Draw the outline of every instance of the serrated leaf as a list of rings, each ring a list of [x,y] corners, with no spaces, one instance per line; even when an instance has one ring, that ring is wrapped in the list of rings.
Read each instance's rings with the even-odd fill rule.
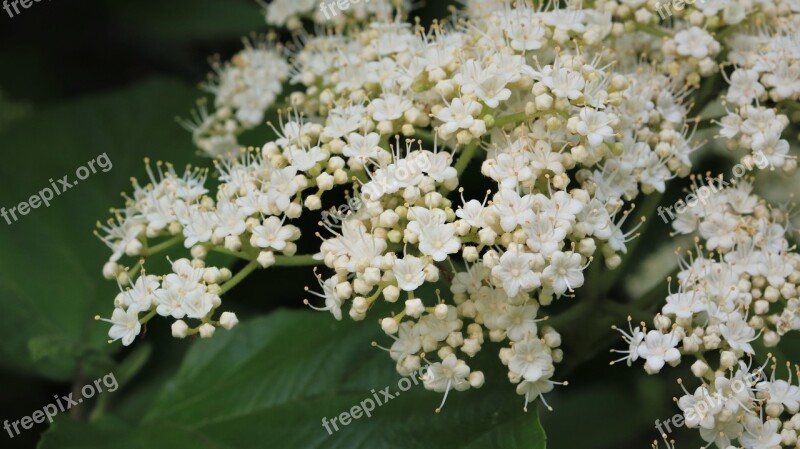
[[[193,157],[194,152],[189,135],[174,123],[174,118],[196,95],[194,88],[174,81],[154,80],[125,90],[84,99],[37,111],[18,121],[0,134],[4,150],[4,163],[0,165],[0,207],[13,208],[66,174],[76,182],[76,169],[106,152],[113,165],[108,173],[101,170],[51,200],[49,207],[39,206],[10,224],[0,217],[0,332],[0,363],[15,370],[35,373],[54,380],[68,380],[73,376],[79,363],[91,363],[96,371],[111,364],[108,354],[120,346],[107,344],[107,325],[92,320],[95,314],[109,316],[118,286],[102,278],[101,269],[109,254],[108,250],[92,233],[96,221],[108,218],[108,208],[123,205],[119,193],[130,188],[129,177],[143,174],[142,160],[149,152],[183,165]],[[92,372],[92,365],[83,367]]]
[[[388,355],[368,345],[381,334],[378,325],[365,322],[336,322],[327,314],[282,311],[240,325],[231,332],[220,331],[212,340],[196,342],[173,380],[167,384],[141,423],[121,428],[110,419],[93,428],[63,420],[44,436],[41,449],[99,447],[109,431],[134,447],[170,447],[177,434],[186,436],[182,445],[196,444],[200,447],[229,448],[370,448],[437,448],[447,447],[491,449],[521,448],[538,449],[545,447],[545,434],[539,423],[536,406],[531,404],[527,413],[522,410],[523,400],[503,376],[493,376],[482,389],[451,393],[441,413],[434,413],[442,398],[409,380],[402,383]],[[344,426],[338,421],[338,432],[330,425],[331,435],[323,425],[323,417],[329,422],[369,399],[385,397],[378,391],[386,389],[395,397],[376,407],[369,418],[363,415]]]

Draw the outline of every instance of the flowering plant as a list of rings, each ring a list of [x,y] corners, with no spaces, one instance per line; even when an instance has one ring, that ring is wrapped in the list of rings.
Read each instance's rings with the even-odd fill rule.
[[[171,321],[172,336],[208,338],[237,326],[236,303],[224,301],[225,294],[258,269],[313,266],[318,285],[306,288],[305,304],[338,320],[351,319],[383,330],[382,341],[349,342],[384,349],[402,377],[427,367],[421,384],[443,397],[435,411],[445,413],[447,399],[456,392],[483,387],[489,373],[499,374],[520,397],[520,413],[537,400],[550,410],[546,395],[566,381],[583,354],[566,340],[597,341],[612,331],[581,327],[586,320],[616,321],[625,343],[620,362],[640,363],[650,375],[685,361],[698,379],[678,402],[689,428],[697,428],[707,444],[753,448],[793,447],[798,444],[800,388],[773,374],[702,413],[685,412],[706,395],[727,390],[732,380],[769,366],[781,337],[800,328],[800,256],[795,250],[791,202],[779,203],[771,186],[795,174],[797,136],[791,133],[800,108],[800,3],[793,0],[708,0],[686,5],[663,23],[652,0],[560,2],[465,0],[447,19],[424,26],[406,21],[411,4],[386,0],[358,3],[331,21],[316,11],[320,1],[275,1],[265,6],[268,25],[290,29],[292,39],[282,41],[278,34],[251,38],[229,62],[214,64],[214,76],[204,87],[214,98],[185,123],[200,151],[213,159],[213,168],[187,168],[183,173],[168,163],[147,164],[148,181],[139,183],[97,233],[112,251],[102,274],[120,285],[109,319],[109,337],[130,346],[156,316]],[[646,291],[628,277],[661,278],[657,270],[634,270],[634,261],[646,257],[666,266],[660,242],[671,247],[688,244],[673,275]],[[711,157],[720,165],[735,161],[737,177],[724,189],[712,189],[697,165]],[[146,261],[176,245],[186,250],[165,273],[148,272]],[[276,137],[265,142],[246,142],[247,131],[268,125]],[[686,199],[669,203],[670,187],[690,178]],[[230,266],[211,263],[213,252],[244,261]],[[672,229],[658,228],[659,215]],[[563,372],[557,365],[575,358]],[[263,123],[277,112],[277,122]]]

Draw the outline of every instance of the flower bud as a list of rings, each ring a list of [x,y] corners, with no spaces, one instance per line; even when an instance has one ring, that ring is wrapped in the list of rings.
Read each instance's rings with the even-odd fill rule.
[[[464,246],[462,252],[462,256],[466,262],[474,262],[479,259],[479,254],[476,247],[472,246]]]
[[[700,360],[698,360],[691,365],[691,370],[694,375],[699,378],[703,377],[709,370],[709,366],[704,362]]]
[[[232,329],[239,321],[235,313],[229,312],[223,312],[220,317],[219,321],[221,326],[227,330]]]
[[[105,279],[109,280],[114,279],[118,276],[121,271],[121,266],[115,262],[109,261],[104,264],[103,269],[103,275]]]
[[[191,256],[195,259],[204,259],[207,255],[208,251],[206,247],[202,245],[196,245],[191,248]]]
[[[352,285],[348,282],[340,282],[334,287],[334,292],[337,298],[341,301],[343,301],[351,297],[353,293]]]
[[[203,323],[198,329],[201,338],[211,338],[214,334],[216,328],[211,324],[209,323]]]
[[[480,388],[484,383],[485,379],[484,374],[480,371],[474,371],[469,374],[468,379],[470,385],[474,388]]]
[[[390,303],[395,303],[398,299],[400,294],[400,290],[396,285],[391,285],[384,288],[382,292],[385,300]]]
[[[770,330],[763,333],[763,340],[765,347],[773,347],[777,346],[780,341],[781,337],[775,332]]]
[[[304,202],[304,206],[309,210],[318,210],[322,208],[322,203],[319,197],[315,195],[310,195],[305,198]]]
[[[725,370],[729,369],[735,366],[738,362],[738,357],[731,351],[722,351],[720,354],[720,369]]]
[[[422,302],[419,298],[414,298],[405,301],[405,311],[408,316],[415,318],[419,318],[424,311],[424,306]]]
[[[257,261],[261,266],[263,268],[267,268],[275,264],[275,257],[273,252],[269,251],[261,251],[257,257]]]
[[[181,338],[181,339],[186,337],[188,332],[188,325],[182,320],[177,320],[172,324],[171,328],[172,336],[176,338]]]
[[[448,306],[444,304],[439,304],[435,306],[434,311],[434,315],[437,319],[441,320],[445,320],[447,318],[448,312]]]
[[[399,327],[398,323],[395,319],[390,317],[386,317],[381,320],[381,327],[383,331],[387,334],[394,334],[398,331]]]

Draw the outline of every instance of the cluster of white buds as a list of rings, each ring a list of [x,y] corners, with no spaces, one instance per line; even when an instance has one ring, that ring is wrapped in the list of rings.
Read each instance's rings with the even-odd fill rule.
[[[752,192],[752,185],[740,180],[731,188],[721,191],[679,215],[673,225],[678,232],[686,233],[697,232],[695,253],[689,252],[689,260],[683,260],[677,278],[677,292],[670,291],[665,304],[654,321],[654,329],[647,332],[644,325],[623,335],[630,347],[626,357],[629,363],[640,357],[646,359],[645,368],[651,374],[659,371],[665,363],[678,364],[682,355],[699,355],[712,351],[723,352],[737,359],[754,353],[753,341],[762,337],[765,347],[777,346],[781,336],[791,330],[800,330],[800,288],[800,254],[793,252],[786,237],[786,215],[779,210],[772,210]]]
[[[216,169],[221,184],[212,196],[203,186],[207,172],[190,171],[179,177],[170,166],[139,187],[100,236],[114,251],[105,273],[126,288],[117,300],[110,335],[128,345],[153,314],[174,317],[173,334],[210,336],[215,326],[231,327],[237,321],[231,313],[212,320],[222,295],[258,267],[324,265],[317,273],[320,290],[304,303],[340,318],[365,319],[379,298],[390,304],[378,321],[393,343],[387,349],[400,374],[409,375],[428,363],[423,385],[444,394],[483,386],[484,373],[468,363],[489,341],[502,344],[497,354],[526,405],[558,385],[555,364],[562,361],[561,336],[540,310],[594,281],[584,270],[601,259],[607,270],[619,267],[644,218],[626,222],[642,196],[664,193],[669,180],[691,174],[695,123],[686,100],[703,79],[727,68],[716,59],[723,55],[747,59],[778,43],[792,44],[798,23],[793,1],[780,0],[774,8],[762,2],[724,0],[760,10],[754,25],[770,19],[781,31],[747,34],[756,41],[725,47],[739,36],[730,24],[742,25],[741,8],[713,8],[711,0],[699,3],[671,28],[653,27],[653,1],[635,0],[560,3],[519,0],[467,0],[456,24],[435,23],[428,30],[393,17],[398,1],[348,2],[339,26],[315,37],[301,33],[291,56],[278,44],[249,42],[231,62],[217,67],[217,77],[208,87],[216,97],[214,114],[201,110],[194,132],[197,145],[218,158]],[[754,350],[750,343],[761,336],[769,347],[790,329],[800,329],[798,289],[800,259],[786,239],[786,213],[769,208],[743,179],[732,188],[681,214],[673,225],[679,233],[698,232],[703,241],[678,276],[678,286],[648,332],[644,325],[624,331],[628,364],[642,358],[650,374],[686,355],[719,350],[730,367]],[[790,173],[795,165],[782,134],[790,120],[761,101],[796,99],[797,50],[773,50],[764,61],[735,62],[726,98],[739,108],[720,120],[730,148],[744,148]],[[173,243],[183,243],[192,257],[178,260],[166,277],[141,274],[118,263],[122,256],[148,258]],[[275,1],[267,6],[267,22],[295,29],[327,1]],[[278,137],[256,149],[238,149],[239,132],[259,125],[276,100],[291,106],[272,127]],[[325,233],[317,255],[297,255],[297,242],[305,232],[291,222],[312,211],[323,214]],[[239,273],[204,265],[207,252],[218,251],[249,262]],[[458,188],[466,169],[476,159],[489,192],[471,192]],[[347,188],[348,203],[334,208],[335,225],[329,221],[330,192]],[[280,101],[284,80],[297,87]],[[183,318],[201,320],[191,329]]]
[[[736,357],[723,353],[717,370],[710,369],[706,362],[698,360],[691,369],[703,383],[693,391],[688,391],[679,379],[685,395],[675,399],[683,414],[683,423],[689,428],[698,429],[703,440],[720,448],[736,447],[757,448],[799,447],[800,415],[800,388],[793,384],[791,364],[787,362],[788,380],[776,379],[777,361],[769,355],[763,367],[753,367],[741,361],[736,364]],[[769,362],[773,363],[770,376],[766,376],[765,367]]]
[[[115,309],[110,319],[101,319],[112,324],[108,335],[114,340],[121,339],[124,345],[128,346],[141,331],[141,325],[147,322],[155,315],[175,318],[172,327],[172,335],[177,338],[184,338],[189,335],[199,334],[203,338],[210,338],[214,333],[217,325],[229,330],[239,322],[236,315],[230,312],[223,312],[217,320],[211,320],[221,302],[219,295],[223,289],[219,285],[231,279],[231,272],[227,268],[205,267],[202,260],[180,259],[172,263],[172,273],[162,277],[142,273],[128,288],[123,288],[120,281],[120,292],[114,300]],[[112,275],[120,268],[113,262],[109,262],[104,269]],[[184,319],[197,320],[197,325],[191,328]],[[118,271],[128,277],[127,271]],[[144,317],[138,317],[143,313]]]
[[[752,154],[744,156],[752,158],[756,156],[765,158],[767,163],[774,168],[781,168],[786,174],[793,174],[797,166],[797,156],[789,155],[789,142],[781,137],[789,122],[787,115],[778,113],[774,108],[746,104],[734,112],[728,112],[720,121],[720,136],[727,139],[727,147],[731,150],[743,149],[751,150]],[[743,160],[744,165],[753,165],[746,160]]]
[[[560,336],[553,328],[536,326],[538,309],[584,285],[584,271],[599,249],[608,268],[618,266],[636,229],[622,231],[629,213],[625,205],[643,192],[663,191],[667,180],[689,172],[692,146],[686,133],[685,89],[643,65],[621,74],[611,74],[602,57],[565,50],[552,54],[545,47],[579,37],[598,42],[611,17],[591,11],[536,9],[524,3],[484,9],[486,15],[465,26],[452,29],[436,26],[428,33],[396,22],[376,23],[361,32],[313,40],[295,57],[296,81],[308,86],[305,93],[293,95],[293,103],[310,117],[321,115],[320,148],[342,155],[356,180],[360,208],[349,209],[340,226],[327,226],[334,235],[323,242],[319,256],[334,273],[328,277],[319,276],[321,304],[307,303],[341,318],[345,309],[351,318],[361,320],[379,298],[394,304],[404,294],[402,310],[380,320],[383,330],[396,340],[388,350],[401,374],[412,373],[425,361],[450,366],[444,378],[435,370],[428,374],[430,388],[461,389],[482,385],[484,374],[469,369],[464,360],[481,350],[485,332],[492,341],[510,343],[499,354],[525,403],[553,389],[554,363],[561,361]],[[455,189],[464,163],[477,156],[483,158],[482,173],[497,183],[486,200],[464,199],[457,208],[446,195]],[[450,278],[453,300],[419,295],[420,286]],[[414,140],[385,146],[395,132],[435,140],[431,151]],[[297,123],[280,131],[286,141],[299,141],[306,125]],[[527,19],[537,23],[536,42],[524,23]],[[455,155],[435,145],[436,140],[461,150]],[[560,28],[566,19],[576,19],[583,25]],[[516,29],[520,35],[512,38],[499,30]],[[466,269],[455,267],[459,257],[471,265]],[[434,350],[441,362],[426,359]]]
[[[273,44],[274,36],[244,39],[244,48],[227,63],[214,62],[214,74],[203,88],[214,96],[214,109],[211,113],[202,99],[197,110],[193,114],[193,120],[183,122],[184,126],[191,131],[195,145],[206,154],[213,157],[225,156],[238,153],[239,145],[236,137],[242,132],[262,124],[266,111],[272,107],[283,90],[283,83],[289,78],[291,66],[286,60],[286,53],[280,44]]]

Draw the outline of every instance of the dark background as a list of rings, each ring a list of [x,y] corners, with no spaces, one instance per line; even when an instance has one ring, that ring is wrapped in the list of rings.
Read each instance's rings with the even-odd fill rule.
[[[193,98],[203,94],[195,88],[209,73],[208,58],[215,54],[230,56],[241,48],[240,36],[266,28],[260,8],[255,2],[244,0],[113,1],[109,0],[41,0],[12,18],[0,9],[0,130],[15,132],[15,127],[53,109],[79,112],[78,102],[154,84],[158,93],[150,96],[148,104],[138,105],[144,113],[163,117],[163,132],[148,139],[149,148],[142,153],[158,156],[167,142],[182,143],[172,154],[185,153],[185,160],[203,161],[194,157],[190,134],[178,126],[173,117],[186,117],[193,106]],[[54,394],[65,395],[70,391],[70,384],[43,378],[11,360],[0,365],[0,417],[14,421],[51,402]],[[36,178],[39,185],[59,172],[39,173],[36,159],[49,158],[47,154],[29,154],[20,165],[0,175],[0,185],[5,192],[15,192],[11,200],[2,202],[7,207],[36,189],[22,189],[16,185],[18,177]],[[173,346],[167,330],[154,325],[150,332],[151,341],[162,341],[156,354],[176,364],[187,344]],[[3,429],[0,447],[33,448],[46,425],[38,424],[10,440]],[[122,155],[113,148],[104,149],[115,164],[114,169],[103,176],[120,178],[112,183],[122,191],[129,176],[142,176],[141,163],[128,173],[119,168]],[[0,222],[0,233],[14,235],[23,226],[49,219],[41,214],[30,214],[12,227]],[[0,143],[4,159],[26,152],[26,148],[10,147],[4,138]],[[0,257],[6,259],[36,257],[32,254],[2,252]],[[93,228],[90,223],[107,215],[102,213],[88,219],[87,235]],[[119,204],[119,200],[95,206],[101,211]],[[78,167],[85,158],[76,158],[65,167]],[[92,250],[105,251],[101,242],[95,238]],[[53,152],[69,155],[71,148],[52,148]],[[40,132],[47,133],[52,123],[39,123]],[[107,307],[100,307],[96,312],[107,314]],[[24,354],[10,354],[11,358],[24,358]],[[100,264],[94,273],[100,280]],[[59,286],[51,285],[54,295]],[[52,209],[62,205],[55,201]],[[126,353],[116,355],[120,360]]]
[[[195,88],[209,73],[208,58],[216,53],[227,59],[242,47],[240,37],[250,32],[267,30],[258,4],[247,0],[180,0],[174,1],[42,0],[11,19],[0,9],[0,146],[4,160],[0,172],[0,205],[14,205],[50,177],[66,173],[105,150],[114,163],[113,171],[89,179],[107,193],[104,197],[74,192],[54,200],[52,208],[32,214],[10,227],[0,221],[0,272],[20,265],[35,273],[22,283],[36,307],[25,308],[25,295],[14,293],[18,278],[0,277],[0,327],[6,328],[0,335],[0,418],[14,420],[29,414],[70,390],[69,369],[33,363],[23,343],[13,341],[15,333],[38,335],[36,313],[64,314],[51,308],[76,309],[75,316],[85,319],[88,334],[105,333],[106,327],[89,320],[95,313],[109,314],[110,298],[99,293],[82,308],[73,305],[69,284],[55,270],[64,264],[88,267],[78,274],[103,283],[100,270],[107,251],[90,233],[95,220],[102,218],[109,207],[120,204],[118,192],[127,189],[129,176],[143,176],[141,157],[147,154],[180,162],[208,163],[195,155],[190,136],[173,121],[176,116],[186,117],[201,92]],[[609,354],[604,350],[569,374],[570,386],[547,396],[555,411],[540,410],[551,448],[597,448],[644,447],[657,436],[652,423],[655,418],[665,419],[677,412],[670,399],[680,391],[670,380],[684,373],[688,366],[663,373],[660,379],[645,376],[641,368],[608,367]],[[138,416],[147,402],[137,400],[173,373],[190,343],[169,338],[167,325],[149,328],[147,339],[154,354],[129,386],[111,399],[127,405],[114,410],[124,418]],[[285,283],[288,272],[276,270],[254,276],[235,290],[232,296],[251,297],[263,282],[269,282],[276,299],[268,303],[238,302],[236,310],[242,320],[281,307],[299,307],[298,286],[313,280],[308,270]],[[2,430],[0,447],[33,447],[47,426],[40,424],[11,440]],[[79,238],[84,252],[71,256],[50,250],[53,241]],[[116,344],[100,351],[118,362],[132,353]],[[444,4],[435,3],[421,12],[423,23],[444,11]],[[51,235],[42,230],[56,228]],[[78,410],[79,419],[87,412]]]

